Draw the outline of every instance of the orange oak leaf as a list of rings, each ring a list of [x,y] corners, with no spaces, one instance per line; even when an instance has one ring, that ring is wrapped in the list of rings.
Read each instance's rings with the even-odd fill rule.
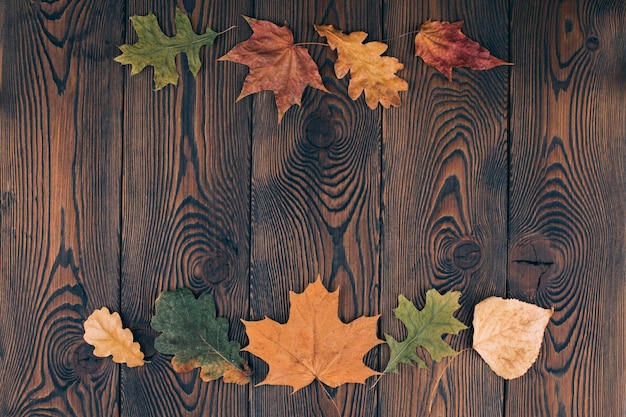
[[[464,21],[451,22],[427,20],[421,27],[415,38],[415,55],[421,57],[425,63],[435,68],[451,80],[453,67],[468,67],[474,70],[483,70],[502,65],[512,65],[512,64],[492,56],[488,50],[476,42],[471,40],[461,33],[461,27]]]
[[[345,383],[364,383],[368,377],[381,374],[366,366],[362,361],[365,354],[375,346],[383,342],[376,337],[376,329],[379,316],[361,317],[347,324],[343,323],[338,317],[339,298],[338,291],[328,292],[319,278],[316,282],[309,284],[302,294],[290,293],[290,317],[287,323],[281,324],[268,318],[258,321],[243,321],[250,344],[243,349],[261,358],[269,364],[269,374],[259,385],[285,385],[292,386],[295,392],[308,385],[316,379],[331,387],[336,387]]]
[[[280,27],[271,22],[252,18],[244,16],[253,31],[252,36],[247,40],[236,45],[225,55],[217,60],[228,60],[246,65],[251,69],[244,82],[244,86],[237,100],[260,91],[269,90],[274,92],[278,111],[278,119],[279,123],[289,107],[294,104],[300,105],[302,93],[307,85],[328,92],[322,82],[317,66],[307,51],[304,47],[295,45],[292,31],[286,26]]]
[[[380,55],[387,50],[387,45],[380,42],[361,43],[367,38],[368,34],[364,32],[353,32],[346,35],[331,25],[315,25],[315,28],[320,36],[325,37],[332,50],[337,50],[338,58],[334,65],[336,76],[341,79],[349,72],[351,77],[348,89],[349,96],[355,101],[364,90],[367,105],[372,109],[376,108],[379,102],[385,108],[392,106],[397,107],[401,105],[399,92],[408,90],[408,82],[394,74],[405,66],[393,57]]]

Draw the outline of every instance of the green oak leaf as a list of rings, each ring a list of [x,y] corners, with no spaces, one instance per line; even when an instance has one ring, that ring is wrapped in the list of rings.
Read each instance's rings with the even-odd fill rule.
[[[204,34],[198,35],[193,31],[189,17],[176,7],[175,22],[177,35],[169,37],[163,33],[158,24],[156,16],[151,13],[145,16],[131,16],[130,19],[140,41],[132,45],[124,44],[119,47],[123,53],[113,59],[124,65],[131,64],[131,76],[139,73],[147,66],[154,66],[154,76],[155,90],[159,90],[169,84],[177,84],[179,76],[176,67],[175,58],[180,53],[186,53],[190,70],[195,77],[201,68],[200,49],[203,45],[212,45],[215,38],[220,34],[208,28]]]
[[[245,384],[249,382],[250,369],[239,354],[241,348],[239,343],[228,339],[229,324],[225,318],[217,318],[215,304],[211,295],[207,294],[200,296],[197,300],[189,289],[183,288],[172,292],[162,292],[155,303],[156,313],[151,322],[151,326],[162,334],[155,339],[155,347],[160,353],[175,355],[171,361],[175,372],[187,372],[197,367],[201,368],[200,376],[205,382],[222,378],[226,382]]]
[[[452,315],[461,306],[458,302],[461,293],[457,291],[449,292],[444,295],[439,294],[436,289],[429,289],[426,294],[426,301],[424,307],[421,311],[416,308],[414,304],[401,294],[398,298],[398,306],[393,311],[395,316],[406,326],[408,334],[405,340],[400,343],[391,336],[385,333],[386,340],[391,350],[390,359],[383,373],[396,372],[399,363],[411,364],[415,361],[419,368],[427,368],[425,363],[414,351],[419,347],[426,349],[434,361],[439,362],[444,356],[453,356],[458,353],[441,338],[444,333],[455,334],[467,327]]]

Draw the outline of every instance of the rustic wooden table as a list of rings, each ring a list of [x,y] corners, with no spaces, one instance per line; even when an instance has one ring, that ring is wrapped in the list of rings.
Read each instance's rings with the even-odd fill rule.
[[[138,39],[127,17],[153,12],[171,36],[175,2],[108,0],[5,0],[0,3],[0,243],[0,417],[51,416],[337,416],[335,408],[316,383],[291,396],[289,387],[203,383],[194,372],[179,375],[153,346],[155,333],[149,326],[155,299],[162,290],[183,287],[215,296],[220,314],[230,319],[232,338],[247,343],[240,319],[288,318],[288,290],[300,291],[319,274],[331,289],[341,286],[341,318],[382,313],[380,330],[402,338],[402,325],[390,314],[400,293],[422,305],[426,288],[463,291],[458,318],[469,325],[475,303],[491,295],[514,297],[555,309],[538,361],[524,377],[507,382],[494,374],[474,352],[462,355],[450,367],[437,389],[433,416],[626,417],[626,276],[625,272],[626,4],[623,0],[459,0],[177,1],[200,33],[207,25],[218,31],[238,26],[201,51],[202,69],[195,79],[182,58],[180,85],[153,92],[151,69],[131,78],[129,69],[113,61],[120,45]],[[331,94],[306,88],[301,107],[292,107],[278,126],[272,92],[257,94],[236,102],[247,67],[215,60],[251,34],[241,14],[290,25],[298,42],[320,42],[312,23],[369,32],[369,40],[389,39],[389,52],[406,65],[399,73],[410,84],[399,108],[369,110],[362,98],[354,102],[347,95],[347,79],[337,80],[333,72],[335,52],[321,46],[308,47]],[[429,372],[403,366],[400,373],[384,377],[376,387],[349,384],[330,391],[344,417],[425,416],[430,389],[443,364]],[[515,66],[482,71],[454,70],[452,82],[414,56],[411,32],[427,19],[465,21],[464,33]],[[152,363],[133,370],[96,357],[82,339],[84,318],[101,305],[116,310],[135,333]],[[389,354],[385,347],[372,350],[366,363],[378,370]],[[265,378],[267,364],[245,353],[255,371],[254,384]],[[471,345],[471,331],[447,338],[457,350]]]

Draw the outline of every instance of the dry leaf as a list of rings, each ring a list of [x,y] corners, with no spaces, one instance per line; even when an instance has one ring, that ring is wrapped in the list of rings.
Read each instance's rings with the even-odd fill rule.
[[[368,34],[364,32],[353,32],[349,34],[345,34],[330,25],[314,25],[320,36],[326,37],[328,43],[333,50],[337,50],[338,58],[334,65],[336,76],[341,79],[350,71],[350,81],[348,89],[349,96],[355,101],[364,90],[366,103],[371,109],[375,109],[379,103],[386,108],[393,106],[397,107],[401,105],[399,91],[406,91],[409,83],[394,74],[405,66],[395,58],[387,56],[379,56],[387,50],[387,45],[380,42],[361,43],[367,38]]]
[[[145,16],[131,16],[130,19],[140,41],[131,45],[126,44],[119,47],[123,53],[113,59],[119,63],[131,65],[131,75],[139,74],[146,66],[154,66],[154,76],[155,90],[160,90],[168,84],[177,84],[179,76],[176,67],[175,58],[180,53],[186,53],[189,68],[195,77],[201,68],[200,50],[203,45],[211,46],[219,34],[207,27],[204,34],[199,35],[194,32],[190,21],[186,14],[176,7],[175,21],[177,34],[170,38],[161,31],[156,16],[151,13]]]
[[[525,374],[538,357],[546,327],[554,311],[553,309],[546,309],[514,299],[504,299],[497,297],[490,297],[476,304],[473,323],[474,328],[473,347],[497,375],[507,379],[513,379]]]
[[[93,312],[84,323],[84,340],[91,345],[95,347],[94,351],[94,355],[100,357],[105,357],[112,356],[112,360],[117,363],[126,363],[128,367],[142,366],[144,363],[144,354],[141,352],[139,343],[133,341],[133,336],[131,330],[123,328],[120,315],[116,312],[112,313],[105,307]]]
[[[187,372],[200,367],[200,376],[203,381],[211,381],[221,378],[228,383],[245,384],[249,383],[250,369],[240,355],[240,344],[236,341],[230,341],[228,337],[229,325],[228,320],[222,317],[216,317],[216,309],[214,301],[210,294],[205,294],[196,299],[193,293],[188,288],[182,288],[172,292],[165,291],[161,293],[155,303],[155,309],[156,313],[151,322],[151,326],[162,334],[155,339],[155,348],[162,353],[175,355],[171,362],[175,372]]]
[[[426,364],[416,353],[417,348],[422,347],[428,352],[434,361],[439,362],[443,357],[456,355],[458,352],[442,339],[443,334],[456,334],[467,327],[453,316],[454,312],[460,308],[459,300],[461,293],[457,291],[452,291],[442,295],[436,289],[431,289],[426,292],[426,301],[424,307],[421,311],[416,308],[414,304],[401,294],[398,298],[398,306],[393,310],[394,314],[407,328],[407,338],[401,342],[396,341],[392,336],[384,334],[391,351],[389,361],[383,373],[396,372],[399,363],[411,364],[415,361],[419,368],[427,368]]]
[[[376,337],[378,316],[358,318],[346,325],[337,317],[339,300],[338,291],[328,292],[319,278],[315,283],[309,284],[303,293],[299,294],[290,291],[290,317],[287,323],[281,324],[267,318],[257,322],[243,321],[250,344],[243,349],[261,358],[269,364],[269,372],[266,379],[258,385],[291,385],[295,392],[308,385],[316,379],[333,388],[345,383],[364,383],[368,377],[380,374],[365,365],[362,360],[365,354],[375,346],[383,342]]]
[[[502,65],[512,65],[507,62],[492,56],[488,50],[477,43],[469,39],[460,32],[464,21],[446,22],[429,20],[423,24],[415,38],[415,55],[422,57],[426,64],[434,67],[451,80],[453,67],[469,67],[475,70],[483,70]]]
[[[238,44],[218,60],[228,60],[246,65],[250,68],[250,72],[246,78],[238,100],[248,95],[267,90],[274,91],[278,112],[278,119],[279,123],[289,107],[295,104],[300,105],[303,92],[306,85],[328,92],[322,82],[317,66],[307,51],[304,47],[295,45],[292,31],[288,28],[278,26],[271,22],[252,18],[244,16],[253,31],[252,36],[247,40]]]

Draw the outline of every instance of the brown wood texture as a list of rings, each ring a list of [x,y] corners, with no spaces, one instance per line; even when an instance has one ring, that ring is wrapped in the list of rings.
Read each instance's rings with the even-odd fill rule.
[[[310,51],[331,94],[309,88],[305,91],[302,108],[289,109],[279,127],[272,94],[266,93],[253,99],[251,319],[261,319],[266,315],[282,323],[288,319],[289,291],[300,292],[319,275],[330,290],[340,289],[340,317],[347,322],[361,315],[378,314],[380,183],[380,111],[370,111],[362,97],[354,103],[347,94],[347,80],[336,80],[333,67],[336,52],[314,45]],[[376,392],[365,385],[346,385],[336,389],[328,389],[331,399],[320,384],[314,383],[291,396],[291,388],[278,386],[260,386],[252,392],[252,413],[259,416],[337,416],[335,404],[343,416],[375,416],[377,405]],[[312,24],[331,24],[346,31],[366,30],[372,39],[381,39],[381,4],[377,1],[316,2],[302,1],[289,8],[277,1],[255,1],[255,17],[276,22],[286,21],[294,32],[295,42],[323,42]],[[267,365],[254,358],[255,382],[260,382],[267,372]],[[376,368],[377,362],[375,349],[366,362]]]
[[[624,24],[626,20],[626,3],[622,1],[565,1],[559,2],[515,1],[512,8],[512,83],[509,250],[509,295],[555,309],[538,362],[525,377],[508,383],[506,408],[508,416],[626,416],[625,319],[626,308],[624,262],[626,181],[625,176],[626,113],[624,109],[626,80]]]
[[[483,72],[454,69],[452,82],[415,56],[413,42],[403,38],[391,41],[390,54],[399,57],[406,67],[403,73],[410,80],[409,92],[403,96],[403,106],[383,114],[383,223],[381,291],[382,328],[401,341],[405,337],[402,324],[389,313],[397,304],[397,294],[403,294],[422,308],[426,290],[434,287],[443,293],[451,290],[462,291],[461,308],[456,317],[471,325],[473,305],[490,295],[504,296],[506,289],[507,211],[507,138],[508,70],[506,66]],[[480,1],[424,2],[417,7],[410,1],[389,2],[385,25],[385,38],[394,39],[402,34],[419,29],[419,25],[429,19],[452,21],[465,20],[464,33],[487,48],[497,57],[508,59],[508,7],[503,2]],[[432,411],[435,416],[501,416],[504,400],[504,383],[485,364],[475,352],[469,350],[455,359],[436,388]],[[382,379],[380,385],[380,415],[406,416],[427,415],[431,390],[448,359],[439,365],[429,362],[433,372],[426,372],[402,364],[398,372]],[[471,347],[471,330],[465,330],[457,336],[445,338],[457,349]],[[383,364],[389,354],[384,350]]]
[[[124,13],[121,1],[98,0],[86,2],[33,3],[7,1],[0,5],[2,54],[0,100],[1,161],[0,166],[1,209],[0,348],[0,416],[54,416],[117,415],[119,410],[118,367],[109,361],[92,356],[93,349],[82,340],[83,323],[90,311],[104,304],[119,309],[119,246],[120,170],[122,135],[121,107],[123,71],[112,61],[118,43],[123,40]]]
[[[115,416],[149,417],[204,416],[353,417],[426,416],[431,389],[435,388],[432,416],[491,416],[626,417],[626,150],[626,4],[625,0],[498,1],[483,0],[303,0],[291,3],[266,0],[43,1],[5,0],[0,5],[0,417]],[[373,390],[368,385],[350,384],[333,389],[315,383],[292,395],[289,386],[254,386],[267,376],[267,363],[248,353],[242,354],[255,370],[249,386],[200,381],[197,371],[175,374],[167,357],[154,349],[155,332],[149,326],[159,292],[187,286],[196,294],[212,293],[220,315],[229,319],[232,339],[248,344],[240,318],[288,321],[290,291],[300,292],[319,275],[330,290],[340,288],[340,317],[347,322],[359,316],[381,314],[378,331],[402,339],[405,331],[392,312],[401,293],[422,308],[426,289],[463,292],[458,318],[471,325],[474,304],[491,295],[514,297],[555,309],[537,363],[521,378],[507,382],[494,374],[475,351],[462,352],[433,386],[448,360],[435,365],[424,351],[430,371],[400,365],[398,374],[385,375]],[[338,81],[332,68],[337,53],[319,45],[307,45],[331,94],[307,87],[300,106],[291,107],[279,126],[273,92],[264,92],[236,101],[248,71],[244,65],[216,60],[251,33],[241,14],[290,26],[297,42],[324,42],[312,24],[331,24],[347,32],[367,31],[368,41],[386,39],[391,54],[406,65],[398,74],[410,83],[399,108],[369,110],[362,97],[354,102],[347,94],[348,77]],[[114,62],[120,44],[138,40],[127,17],[154,12],[167,35],[174,35],[174,12],[177,5],[189,15],[194,30],[237,28],[217,38],[213,46],[201,48],[202,70],[194,78],[183,56],[176,61],[181,73],[179,84],[153,92],[152,68],[131,77],[129,68]],[[451,82],[414,55],[412,32],[428,19],[465,21],[463,32],[515,66],[482,71],[455,68]],[[125,325],[132,329],[150,363],[132,369],[92,355],[92,348],[82,340],[84,318],[101,305],[120,312]],[[366,364],[381,371],[390,355],[384,344],[366,355]],[[457,350],[471,346],[471,329],[446,338]]]
[[[246,69],[227,65],[216,60],[247,34],[243,29],[229,32],[217,39],[212,47],[202,48],[201,57],[205,69],[195,79],[188,69],[185,57],[177,62],[182,73],[177,85],[154,92],[151,70],[126,80],[122,249],[122,283],[121,296],[122,316],[133,330],[139,331],[139,339],[148,355],[150,366],[122,370],[121,387],[122,414],[130,416],[202,416],[209,415],[248,416],[249,387],[217,382],[208,384],[201,381],[197,371],[181,374],[173,372],[169,357],[154,350],[154,333],[149,324],[154,312],[154,302],[161,291],[187,287],[197,296],[209,292],[215,299],[219,316],[227,317],[232,324],[230,334],[233,339],[243,340],[244,334],[240,319],[248,316],[250,133],[250,108],[244,104],[235,103]],[[240,14],[249,12],[246,1],[218,2],[204,1],[175,3],[166,0],[149,3],[129,2],[128,15],[145,15],[151,12],[158,16],[164,31],[171,37],[175,32],[173,24],[176,5],[188,14],[197,33],[202,33],[207,26],[221,32],[237,22]],[[129,26],[127,41],[134,44],[136,36]]]

